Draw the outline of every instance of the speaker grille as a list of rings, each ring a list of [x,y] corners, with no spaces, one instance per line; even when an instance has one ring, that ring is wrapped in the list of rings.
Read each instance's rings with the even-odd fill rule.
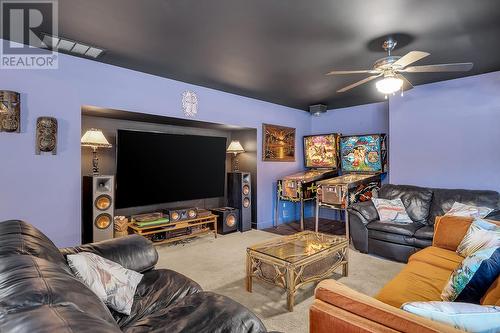
[[[248,208],[250,205],[250,199],[248,198],[244,198],[243,201],[243,206],[244,208]]]
[[[227,226],[232,227],[235,225],[237,220],[235,215],[233,214],[229,214],[226,218],[225,222]]]
[[[94,223],[96,228],[97,227],[99,229],[106,229],[111,226],[112,219],[111,215],[106,213],[101,213],[103,214],[100,214],[96,217]]]
[[[176,221],[180,219],[180,214],[177,212],[171,212],[169,218],[170,216],[170,220],[172,221]]]
[[[187,213],[187,215],[189,219],[193,219],[197,217],[197,211],[194,209],[189,209]]]
[[[250,187],[248,185],[244,185],[243,188],[243,194],[245,195],[249,195],[250,191]]]
[[[95,200],[94,204],[96,208],[102,211],[106,210],[111,207],[112,201],[112,200],[110,196],[108,195],[99,195]]]

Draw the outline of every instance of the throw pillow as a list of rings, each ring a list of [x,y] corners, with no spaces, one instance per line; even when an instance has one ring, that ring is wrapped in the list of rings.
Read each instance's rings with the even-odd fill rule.
[[[481,299],[491,285],[498,277],[500,273],[500,247],[482,249],[475,252],[463,260],[461,264],[455,269],[443,290],[440,298],[444,301],[453,301],[479,304]]]
[[[485,248],[500,246],[500,226],[490,222],[483,220],[478,219],[472,222],[466,234],[458,246],[456,251],[460,256],[466,257],[478,250]]]
[[[143,275],[132,270],[127,269],[116,263],[92,253],[86,252],[82,252],[77,254],[67,256],[67,260],[70,267],[74,274],[98,296],[106,305],[123,314],[130,315],[136,289]]]
[[[496,306],[483,306],[475,304],[451,302],[428,301],[430,302],[411,302],[403,304],[401,308],[405,311],[439,322],[455,327],[457,329],[469,332],[494,333],[499,331],[500,324],[500,307]]]
[[[391,200],[378,198],[372,198],[372,202],[373,202],[377,211],[381,222],[390,222],[408,224],[413,222],[408,215],[401,199],[399,198]]]
[[[455,202],[449,211],[444,214],[447,215],[467,217],[483,218],[490,214],[494,209],[486,207],[479,207],[471,205],[463,204],[464,203]]]

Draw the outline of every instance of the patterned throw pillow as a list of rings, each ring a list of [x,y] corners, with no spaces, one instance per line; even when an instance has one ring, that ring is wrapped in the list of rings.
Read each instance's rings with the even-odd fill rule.
[[[67,256],[67,260],[70,267],[74,274],[92,290],[106,305],[123,314],[130,315],[136,289],[143,275],[132,270],[129,270],[114,262],[92,253],[84,252]]]
[[[447,215],[466,217],[484,218],[494,210],[494,209],[486,207],[479,207],[471,205],[463,204],[464,203],[455,202],[449,211],[444,214]]]
[[[483,306],[474,304],[455,302],[448,302],[430,301],[428,302],[411,302],[403,304],[401,308],[405,311],[439,322],[453,326],[454,328],[468,332],[497,333],[500,326],[500,307],[496,306]]]
[[[391,200],[378,198],[372,198],[372,202],[373,202],[377,211],[381,222],[390,222],[406,224],[413,223],[413,222],[408,215],[402,201],[399,198]]]
[[[494,247],[492,248],[487,248],[475,252],[463,260],[461,264],[455,269],[443,290],[440,298],[444,301],[453,301],[479,304],[481,299],[491,285],[498,277],[500,273],[500,247]]]
[[[478,219],[472,222],[466,234],[457,248],[456,252],[463,257],[466,257],[478,250],[485,248],[500,246],[500,226],[490,222]]]

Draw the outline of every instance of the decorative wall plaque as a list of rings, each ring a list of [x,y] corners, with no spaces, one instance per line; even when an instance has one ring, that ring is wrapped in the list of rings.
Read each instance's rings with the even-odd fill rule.
[[[20,94],[16,92],[10,91],[0,91],[0,132],[20,132]]]
[[[185,116],[191,117],[195,117],[197,115],[198,99],[196,93],[195,93],[191,91],[184,91],[182,95],[182,106]]]
[[[36,130],[36,154],[41,154],[41,152],[50,152],[54,156],[57,152],[57,138],[58,126],[57,119],[52,117],[40,117],[37,119]]]

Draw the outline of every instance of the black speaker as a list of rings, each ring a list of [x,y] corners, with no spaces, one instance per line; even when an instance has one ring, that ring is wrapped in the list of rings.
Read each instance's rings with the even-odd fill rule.
[[[228,175],[228,205],[239,210],[239,219],[238,230],[242,232],[250,230],[252,221],[251,182],[251,177],[250,173],[242,172],[230,172]]]
[[[223,207],[211,209],[212,213],[218,216],[217,223],[217,232],[220,234],[225,234],[236,231],[238,230],[239,210],[235,208],[229,207]]]
[[[100,241],[113,238],[114,216],[114,176],[84,176],[82,187],[82,244]]]

